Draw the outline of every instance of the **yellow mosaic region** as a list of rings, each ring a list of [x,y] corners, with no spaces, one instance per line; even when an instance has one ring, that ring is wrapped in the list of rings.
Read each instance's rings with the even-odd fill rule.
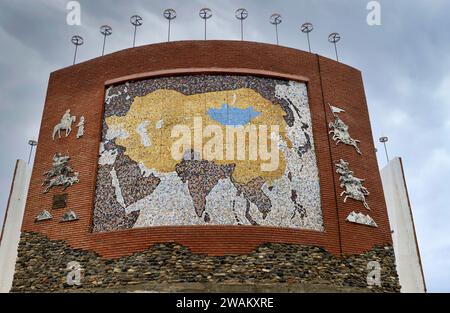
[[[273,170],[262,170],[261,164],[265,163],[258,154],[255,160],[249,160],[249,146],[250,136],[246,135],[245,160],[237,159],[237,141],[231,142],[226,140],[227,128],[237,128],[233,126],[227,126],[211,117],[211,110],[220,110],[226,104],[233,104],[229,106],[243,111],[239,113],[249,115],[248,119],[243,118],[242,124],[253,125],[258,131],[260,125],[268,126],[267,146],[270,152],[273,139],[269,133],[272,126],[278,126],[279,134],[284,142],[291,146],[290,140],[286,135],[287,124],[283,117],[285,113],[280,105],[274,105],[252,89],[241,89],[237,90],[206,93],[187,96],[172,90],[158,90],[143,97],[136,97],[128,113],[123,117],[114,116],[105,119],[109,129],[122,130],[126,135],[117,138],[115,143],[126,148],[125,154],[132,159],[148,168],[160,173],[175,172],[175,167],[181,160],[172,158],[171,151],[178,138],[172,138],[172,131],[176,125],[185,125],[191,129],[191,148],[197,153],[205,151],[211,143],[210,138],[202,138],[201,148],[195,145],[195,134],[202,134],[208,126],[220,127],[223,135],[214,140],[218,145],[222,141],[224,158],[212,160],[217,164],[228,164],[232,163],[236,165],[233,176],[236,181],[245,184],[259,177],[269,184],[280,178],[284,174],[286,167],[286,161],[283,153],[279,154],[279,165]],[[258,112],[257,116],[252,119],[248,112],[249,107],[254,112]],[[227,154],[236,156],[231,160],[226,159]],[[193,122],[197,119],[201,124]]]

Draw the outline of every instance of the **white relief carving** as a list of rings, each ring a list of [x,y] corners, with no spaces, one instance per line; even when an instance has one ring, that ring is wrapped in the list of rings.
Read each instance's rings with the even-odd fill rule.
[[[148,136],[147,127],[149,126],[150,122],[146,120],[137,126],[136,131],[140,136],[141,144],[145,147],[149,147],[152,145],[150,137]]]
[[[359,141],[352,138],[349,133],[349,127],[340,119],[339,114],[345,112],[345,110],[335,107],[329,104],[331,110],[335,119],[334,121],[329,123],[329,130],[330,128],[329,134],[333,135],[332,139],[336,142],[336,146],[340,143],[346,144],[354,147],[358,154],[362,154],[358,146]]]
[[[126,205],[123,197],[122,192],[115,168],[114,167],[110,173],[112,180],[112,186],[113,186],[115,190],[115,194],[117,202],[124,208],[126,208]]]
[[[373,227],[378,227],[378,226],[374,220],[373,219],[373,218],[368,215],[364,215],[363,213],[359,213],[354,212],[350,213],[346,220],[349,222],[359,224],[365,225]]]
[[[84,136],[85,121],[85,117],[83,115],[80,119],[80,121],[77,126],[78,128],[77,135],[77,139],[79,139]]]
[[[124,125],[122,124],[118,124],[108,128],[106,136],[107,141],[108,140],[112,140],[117,138],[122,139],[126,139],[129,137],[129,133],[124,129]]]
[[[349,163],[341,159],[336,165],[337,170],[336,171],[340,176],[340,183],[341,181],[340,187],[345,189],[340,196],[345,195],[344,202],[349,198],[353,199],[357,201],[363,202],[364,206],[367,210],[371,210],[367,202],[366,201],[365,197],[370,195],[369,191],[363,186],[364,179],[361,179],[353,176],[354,172],[349,169]]]
[[[52,135],[53,140],[55,140],[56,134],[58,134],[58,138],[61,138],[61,130],[64,130],[66,133],[65,137],[67,138],[70,134],[72,130],[72,124],[76,122],[76,116],[71,116],[70,109],[64,113],[64,114],[61,120],[61,122],[54,127]]]
[[[40,222],[44,221],[51,220],[53,217],[49,211],[45,210],[38,214],[38,216],[36,218],[36,222]]]
[[[345,113],[346,111],[337,107],[333,106],[330,104],[329,103],[330,108],[332,111],[333,115],[342,114],[340,113]]]
[[[77,215],[74,211],[69,211],[64,213],[62,218],[61,221],[62,222],[68,222],[75,221],[79,219]]]
[[[43,186],[47,186],[44,193],[48,193],[51,188],[58,186],[63,186],[64,190],[73,185],[79,182],[79,173],[74,173],[72,169],[69,165],[70,157],[68,156],[63,156],[58,153],[53,156],[53,165],[52,169],[44,174],[45,178]]]

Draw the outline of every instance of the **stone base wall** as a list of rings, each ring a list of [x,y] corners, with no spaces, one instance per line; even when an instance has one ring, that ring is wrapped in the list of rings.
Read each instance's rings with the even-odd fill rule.
[[[127,292],[140,291],[163,292],[322,292],[400,292],[400,287],[396,271],[394,254],[392,246],[376,247],[372,251],[359,255],[352,255],[341,258],[336,257],[319,247],[315,247],[287,244],[264,244],[250,254],[215,257],[193,253],[187,248],[175,243],[157,244],[140,253],[118,259],[103,259],[94,252],[73,249],[62,241],[51,241],[43,235],[32,233],[23,233],[21,237],[12,292]],[[381,287],[367,285],[368,265],[370,261],[377,261],[381,266]],[[78,262],[81,266],[81,286],[67,286],[68,262]]]

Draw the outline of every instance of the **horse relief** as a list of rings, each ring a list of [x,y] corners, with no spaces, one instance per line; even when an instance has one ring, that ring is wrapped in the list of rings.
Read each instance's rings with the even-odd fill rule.
[[[340,119],[339,114],[345,112],[344,110],[334,107],[330,105],[332,111],[335,118],[335,120],[329,123],[330,132],[328,133],[333,135],[332,139],[336,142],[336,145],[343,143],[354,147],[358,154],[362,154],[358,146],[359,141],[352,138],[349,133],[349,127]]]
[[[344,202],[345,204],[348,198],[362,202],[364,206],[367,210],[371,210],[365,198],[370,195],[369,191],[362,185],[365,180],[353,176],[354,172],[349,169],[349,163],[341,159],[336,165],[337,170],[336,171],[340,176],[340,187],[346,189],[341,193],[341,197],[345,195]]]
[[[44,174],[45,178],[42,185],[47,187],[46,188],[43,193],[48,193],[53,187],[62,186],[65,190],[69,187],[79,182],[79,173],[73,171],[69,165],[70,157],[62,155],[58,153],[53,156],[53,165],[52,169]]]
[[[76,122],[76,116],[71,116],[70,109],[64,113],[60,123],[55,126],[53,132],[52,137],[54,141],[57,133],[58,134],[58,138],[61,138],[61,131],[63,130],[66,132],[65,137],[67,138],[70,134],[72,131],[72,124]]]

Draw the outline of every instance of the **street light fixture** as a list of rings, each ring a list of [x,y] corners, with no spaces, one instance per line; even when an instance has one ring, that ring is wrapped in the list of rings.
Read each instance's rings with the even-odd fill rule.
[[[30,146],[30,152],[28,162],[28,166],[30,163],[32,154],[34,147],[36,147],[38,143],[37,141],[33,140],[29,140],[28,143]]]

